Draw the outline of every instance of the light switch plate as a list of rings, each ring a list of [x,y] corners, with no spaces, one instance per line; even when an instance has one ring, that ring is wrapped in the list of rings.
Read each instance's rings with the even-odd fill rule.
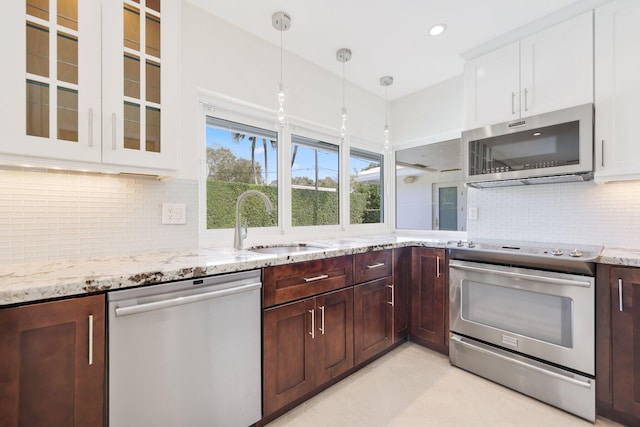
[[[162,224],[186,224],[186,205],[183,203],[162,203]]]

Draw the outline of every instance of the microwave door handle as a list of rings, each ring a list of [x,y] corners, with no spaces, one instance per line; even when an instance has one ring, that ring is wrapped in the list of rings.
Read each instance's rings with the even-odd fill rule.
[[[454,265],[450,264],[450,268],[470,271],[474,272],[489,273],[493,275],[498,275],[515,278],[525,279],[533,281],[556,284],[589,287],[591,286],[590,282],[586,281],[546,277],[530,274],[511,272],[477,267]]]

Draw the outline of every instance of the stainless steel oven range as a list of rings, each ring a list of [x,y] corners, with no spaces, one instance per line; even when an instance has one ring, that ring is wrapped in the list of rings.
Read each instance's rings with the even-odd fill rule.
[[[595,262],[602,247],[589,246],[571,247],[565,245],[525,244],[513,242],[471,242],[450,242],[448,246],[450,273],[450,362],[455,365],[589,420],[595,420]]]

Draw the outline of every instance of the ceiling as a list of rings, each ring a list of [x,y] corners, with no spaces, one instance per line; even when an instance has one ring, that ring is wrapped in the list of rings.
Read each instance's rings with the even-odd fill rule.
[[[187,0],[226,21],[280,47],[280,32],[272,28],[271,17],[274,12],[285,11],[291,16],[291,29],[283,33],[283,48],[335,74],[342,76],[342,64],[336,60],[336,50],[345,47],[351,49],[353,57],[345,66],[345,79],[380,96],[385,96],[385,91],[379,82],[381,76],[390,75],[394,77],[394,84],[388,88],[388,97],[391,101],[462,73],[463,61],[459,54],[581,0],[347,0]],[[439,37],[428,36],[429,27],[438,23],[446,23],[447,31]]]

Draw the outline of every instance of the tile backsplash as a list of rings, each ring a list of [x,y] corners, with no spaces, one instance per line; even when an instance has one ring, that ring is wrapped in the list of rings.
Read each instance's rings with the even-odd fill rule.
[[[601,244],[609,247],[636,248],[640,247],[640,182],[626,182],[597,185],[592,182],[583,182],[488,189],[468,189],[468,208],[478,207],[478,220],[468,220],[468,235],[470,239],[497,239],[586,244]]]
[[[0,170],[0,264],[34,261],[69,259],[91,256],[126,255],[197,247],[198,241],[197,213],[198,181],[174,179],[161,182],[153,177],[126,175],[106,175],[51,171],[34,171],[27,169]],[[161,209],[162,203],[186,203],[187,225],[161,225]]]

